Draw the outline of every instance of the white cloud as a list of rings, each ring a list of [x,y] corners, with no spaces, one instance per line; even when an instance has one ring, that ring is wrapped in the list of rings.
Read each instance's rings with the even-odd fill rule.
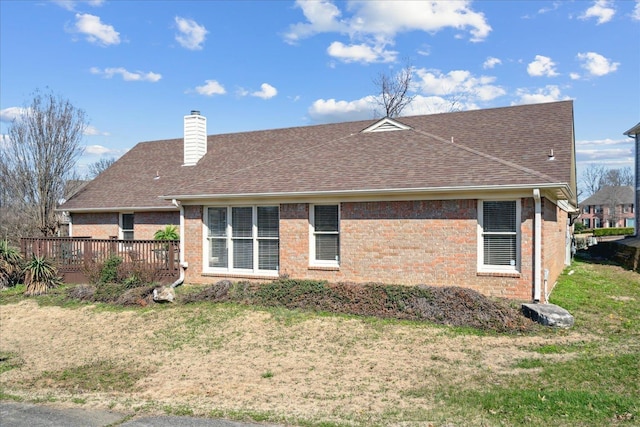
[[[548,57],[540,55],[536,55],[534,61],[528,64],[527,71],[530,76],[540,76],[553,77],[558,75],[555,69],[555,63]]]
[[[374,96],[368,96],[357,100],[349,101],[330,99],[319,99],[313,102],[308,111],[311,118],[315,121],[325,123],[341,121],[351,121],[356,120],[369,119],[374,116],[374,112],[378,105]]]
[[[348,63],[353,62],[358,62],[369,63],[380,62],[384,63],[388,62],[392,62],[396,60],[398,52],[385,50],[384,45],[378,46],[370,46],[366,44],[348,45],[335,41],[327,49],[328,54],[331,56]]]
[[[208,32],[205,27],[192,20],[176,16],[175,19],[179,33],[175,37],[176,41],[183,47],[190,50],[201,50],[207,34]]]
[[[219,83],[215,80],[206,80],[204,85],[195,87],[195,90],[198,94],[207,96],[220,95],[225,94],[226,92],[225,88]]]
[[[54,3],[61,7],[70,11],[75,11],[76,5],[81,4],[87,4],[96,7],[100,6],[104,4],[105,0],[87,0],[83,1],[75,0],[53,0],[53,4]]]
[[[423,94],[444,97],[455,98],[466,103],[473,101],[489,101],[506,94],[506,91],[501,87],[493,84],[495,81],[495,77],[487,76],[474,77],[469,71],[463,70],[453,70],[444,75],[441,71],[433,69],[417,69],[415,72],[419,79],[416,83],[417,87]]]
[[[633,11],[631,15],[632,20],[640,21],[640,0],[636,0],[636,3]]]
[[[90,125],[85,128],[85,129],[83,133],[88,136],[99,136],[97,135],[104,136],[108,136],[111,134],[107,132],[103,132],[99,130],[95,127],[91,125]]]
[[[251,93],[252,96],[258,97],[266,100],[272,98],[277,95],[277,89],[267,83],[263,83],[261,86],[261,90]]]
[[[96,67],[92,67],[89,71],[93,74],[100,74],[107,78],[111,78],[115,75],[120,75],[126,81],[146,81],[155,83],[159,81],[162,77],[162,75],[157,73],[151,72],[146,72],[148,73],[138,71],[136,72],[131,72],[122,67],[112,68],[105,68],[103,71]]]
[[[554,1],[551,5],[551,7],[547,7],[541,8],[538,10],[538,14],[543,14],[557,10],[560,6],[561,4],[562,3],[558,1]]]
[[[616,71],[620,63],[611,61],[605,57],[595,52],[587,52],[585,53],[578,53],[577,58],[582,62],[581,67],[587,71],[592,76],[603,76]]]
[[[348,24],[339,20],[341,13],[338,7],[334,5],[331,1],[324,0],[316,1],[303,1],[297,0],[296,4],[302,11],[308,23],[299,23],[291,25],[290,30],[285,36],[285,40],[290,43],[294,43],[303,38],[311,36],[318,33],[331,32],[338,32],[340,33],[348,31]]]
[[[579,16],[579,20],[580,19],[586,20],[590,18],[597,18],[598,21],[597,24],[602,24],[608,22],[612,19],[616,12],[609,0],[596,0],[593,5],[586,10],[583,14]]]
[[[118,152],[117,150],[113,150],[108,148],[101,145],[87,145],[84,150],[84,154],[99,155],[108,154],[112,154]]]
[[[424,2],[401,0],[391,2],[381,1],[355,1],[346,3],[345,12],[350,16],[343,16],[343,11],[334,3],[326,0],[314,1],[297,0],[296,4],[302,11],[307,21],[291,25],[284,37],[286,42],[293,43],[320,33],[335,33],[349,36],[350,44],[336,41],[328,47],[329,54],[347,62],[385,62],[394,61],[398,53],[386,50],[386,46],[393,45],[395,36],[400,33],[420,31],[432,34],[447,28],[457,31],[458,37],[461,33],[469,33],[470,40],[475,42],[484,40],[492,30],[482,13],[472,10],[470,1],[440,1]]]
[[[572,72],[570,73],[569,74],[569,75],[572,80],[577,80],[581,78],[579,77],[581,77],[579,73]]]
[[[502,64],[502,61],[498,58],[492,57],[488,57],[483,64],[483,68],[486,69],[491,69],[495,67],[497,65]]]
[[[610,167],[633,167],[634,157],[633,140],[629,138],[615,139],[608,138],[599,140],[582,140],[576,141],[576,159],[578,164],[595,163],[604,165]]]
[[[562,95],[559,87],[555,85],[548,85],[542,88],[539,88],[532,92],[528,89],[520,88],[516,90],[516,94],[519,98],[517,101],[512,103],[512,105],[529,104],[551,102],[571,99],[567,96]]]
[[[27,112],[27,109],[20,107],[10,107],[0,110],[0,121],[5,122],[11,122],[15,119],[21,116]]]
[[[102,23],[100,18],[97,16],[89,14],[82,14],[78,13],[76,16],[75,31],[86,35],[89,42],[98,44],[104,46],[120,44],[120,38],[119,33],[115,30],[113,26]]]

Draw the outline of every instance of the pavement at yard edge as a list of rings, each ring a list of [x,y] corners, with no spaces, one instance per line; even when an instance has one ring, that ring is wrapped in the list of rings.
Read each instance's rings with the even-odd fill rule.
[[[131,416],[126,414],[109,411],[97,410],[57,408],[50,406],[0,401],[0,427],[107,427],[189,427],[280,427],[275,425],[257,424],[223,420],[189,417],[167,416]]]

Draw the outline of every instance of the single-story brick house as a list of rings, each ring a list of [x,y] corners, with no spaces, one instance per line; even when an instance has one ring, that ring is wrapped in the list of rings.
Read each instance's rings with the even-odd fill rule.
[[[150,239],[155,231],[170,223],[179,226],[186,283],[208,283],[223,279],[269,279],[281,276],[339,281],[465,286],[486,294],[522,300],[544,301],[570,257],[571,217],[577,214],[573,114],[572,101],[438,114],[206,136],[206,118],[195,111],[184,117],[185,138],[140,143],[60,207],[71,214],[71,236],[112,237]]]

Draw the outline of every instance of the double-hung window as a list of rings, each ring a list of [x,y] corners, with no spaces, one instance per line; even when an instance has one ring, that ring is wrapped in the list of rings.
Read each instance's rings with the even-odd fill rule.
[[[331,205],[312,205],[310,211],[310,265],[315,266],[326,266],[335,267],[339,266],[340,249],[339,212],[339,205],[333,204]]]
[[[479,237],[478,254],[479,271],[519,271],[520,259],[520,199],[514,200],[480,201],[478,209]]]
[[[121,238],[125,240],[134,240],[134,213],[123,213],[120,217]]]
[[[205,270],[215,272],[277,274],[279,266],[279,206],[243,206],[241,207],[211,207],[207,209],[206,221],[208,230],[207,237],[208,244],[206,266]]]

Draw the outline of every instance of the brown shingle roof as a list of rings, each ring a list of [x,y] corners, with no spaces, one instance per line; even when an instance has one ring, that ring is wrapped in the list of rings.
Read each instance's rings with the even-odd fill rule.
[[[398,122],[410,126],[411,130],[362,133],[373,121],[363,121],[208,136],[208,153],[194,166],[182,167],[182,139],[140,143],[64,205],[69,210],[127,207],[171,207],[170,202],[157,196],[178,196],[186,198],[208,195],[270,194],[313,193],[443,188],[506,186],[563,185],[570,191],[575,191],[575,170],[573,144],[573,109],[571,101],[398,118]],[[556,159],[548,160],[551,149]],[[157,170],[161,178],[154,181]]]

